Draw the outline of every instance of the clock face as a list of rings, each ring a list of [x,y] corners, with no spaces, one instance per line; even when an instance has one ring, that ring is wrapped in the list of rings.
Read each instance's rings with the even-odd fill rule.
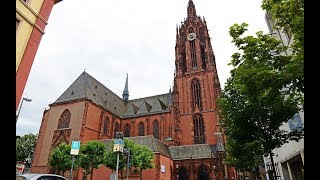
[[[189,35],[188,33],[187,39],[190,41],[192,41],[196,39],[196,34],[194,33],[190,33]]]

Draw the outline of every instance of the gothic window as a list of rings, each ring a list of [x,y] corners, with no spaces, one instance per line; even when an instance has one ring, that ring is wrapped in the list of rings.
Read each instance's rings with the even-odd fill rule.
[[[197,79],[193,79],[191,83],[192,100],[192,107],[194,111],[198,106],[199,110],[202,110],[201,92],[200,83],[201,82]]]
[[[202,164],[203,165],[200,165],[198,172],[198,180],[209,180],[210,178],[210,174],[209,170],[206,166]]]
[[[116,137],[116,131],[117,133],[120,129],[119,128],[119,123],[117,122],[115,123],[114,132],[114,137]]]
[[[201,114],[198,113],[193,116],[194,130],[194,143],[197,144],[203,144],[205,143],[205,139],[204,126],[203,118],[202,114]]]
[[[130,125],[128,123],[125,125],[124,132],[124,137],[130,137]]]
[[[205,37],[203,29],[201,26],[199,29],[200,42],[204,43],[205,42],[204,39],[205,41],[204,35]]]
[[[205,46],[203,45],[201,45],[201,54],[202,66],[205,70],[206,66],[206,59]]]
[[[109,121],[109,117],[106,117],[105,120],[104,124],[103,131],[104,134],[108,134]]]
[[[191,55],[192,67],[197,67],[196,54],[195,41],[193,40],[194,41],[190,41],[190,51]]]
[[[144,123],[142,122],[140,122],[138,126],[139,132],[139,136],[144,136]]]
[[[159,139],[159,124],[158,120],[154,120],[153,123],[153,136],[157,139]]]
[[[67,128],[69,128],[70,118],[71,120],[71,114],[69,110],[67,109],[61,114],[58,125],[58,129]]]
[[[178,179],[181,180],[189,180],[190,179],[188,170],[183,166],[178,170]]]

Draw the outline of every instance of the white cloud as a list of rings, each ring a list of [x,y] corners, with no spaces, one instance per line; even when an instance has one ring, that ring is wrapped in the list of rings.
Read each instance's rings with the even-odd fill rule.
[[[176,24],[180,25],[186,16],[188,0],[141,0],[137,1],[119,0],[115,1],[105,0],[64,0],[53,7],[32,68],[26,86],[23,96],[34,100],[24,104],[17,124],[17,136],[30,132],[38,133],[44,109],[51,103],[53,103],[83,71],[84,69],[95,78],[115,93],[121,97],[127,72],[129,75],[129,87],[130,99],[167,93],[173,82],[175,52]],[[249,32],[253,33],[259,30],[267,32],[267,28],[264,17],[264,12],[260,7],[261,1],[237,0],[222,1],[202,0],[194,0],[197,14],[206,19],[212,46],[216,57],[216,64],[219,78],[222,88],[228,77],[231,67],[227,66],[231,56],[236,50],[232,43],[229,34],[229,28],[232,24],[245,22],[249,23]]]

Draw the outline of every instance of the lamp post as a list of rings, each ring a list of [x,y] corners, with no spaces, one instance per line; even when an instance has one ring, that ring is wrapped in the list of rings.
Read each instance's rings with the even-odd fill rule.
[[[16,124],[20,113],[20,111],[24,101],[30,102],[33,100],[28,98],[23,98],[20,105],[18,112],[16,116]]]

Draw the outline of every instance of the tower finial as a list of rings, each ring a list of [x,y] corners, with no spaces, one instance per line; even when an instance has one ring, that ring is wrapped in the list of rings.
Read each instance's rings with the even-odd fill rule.
[[[188,13],[188,18],[192,18],[196,17],[196,11],[195,6],[192,0],[189,0],[188,5],[187,11]]]
[[[125,87],[122,95],[122,99],[126,101],[128,101],[129,97],[128,84],[128,74],[127,72],[126,82],[125,83]]]

